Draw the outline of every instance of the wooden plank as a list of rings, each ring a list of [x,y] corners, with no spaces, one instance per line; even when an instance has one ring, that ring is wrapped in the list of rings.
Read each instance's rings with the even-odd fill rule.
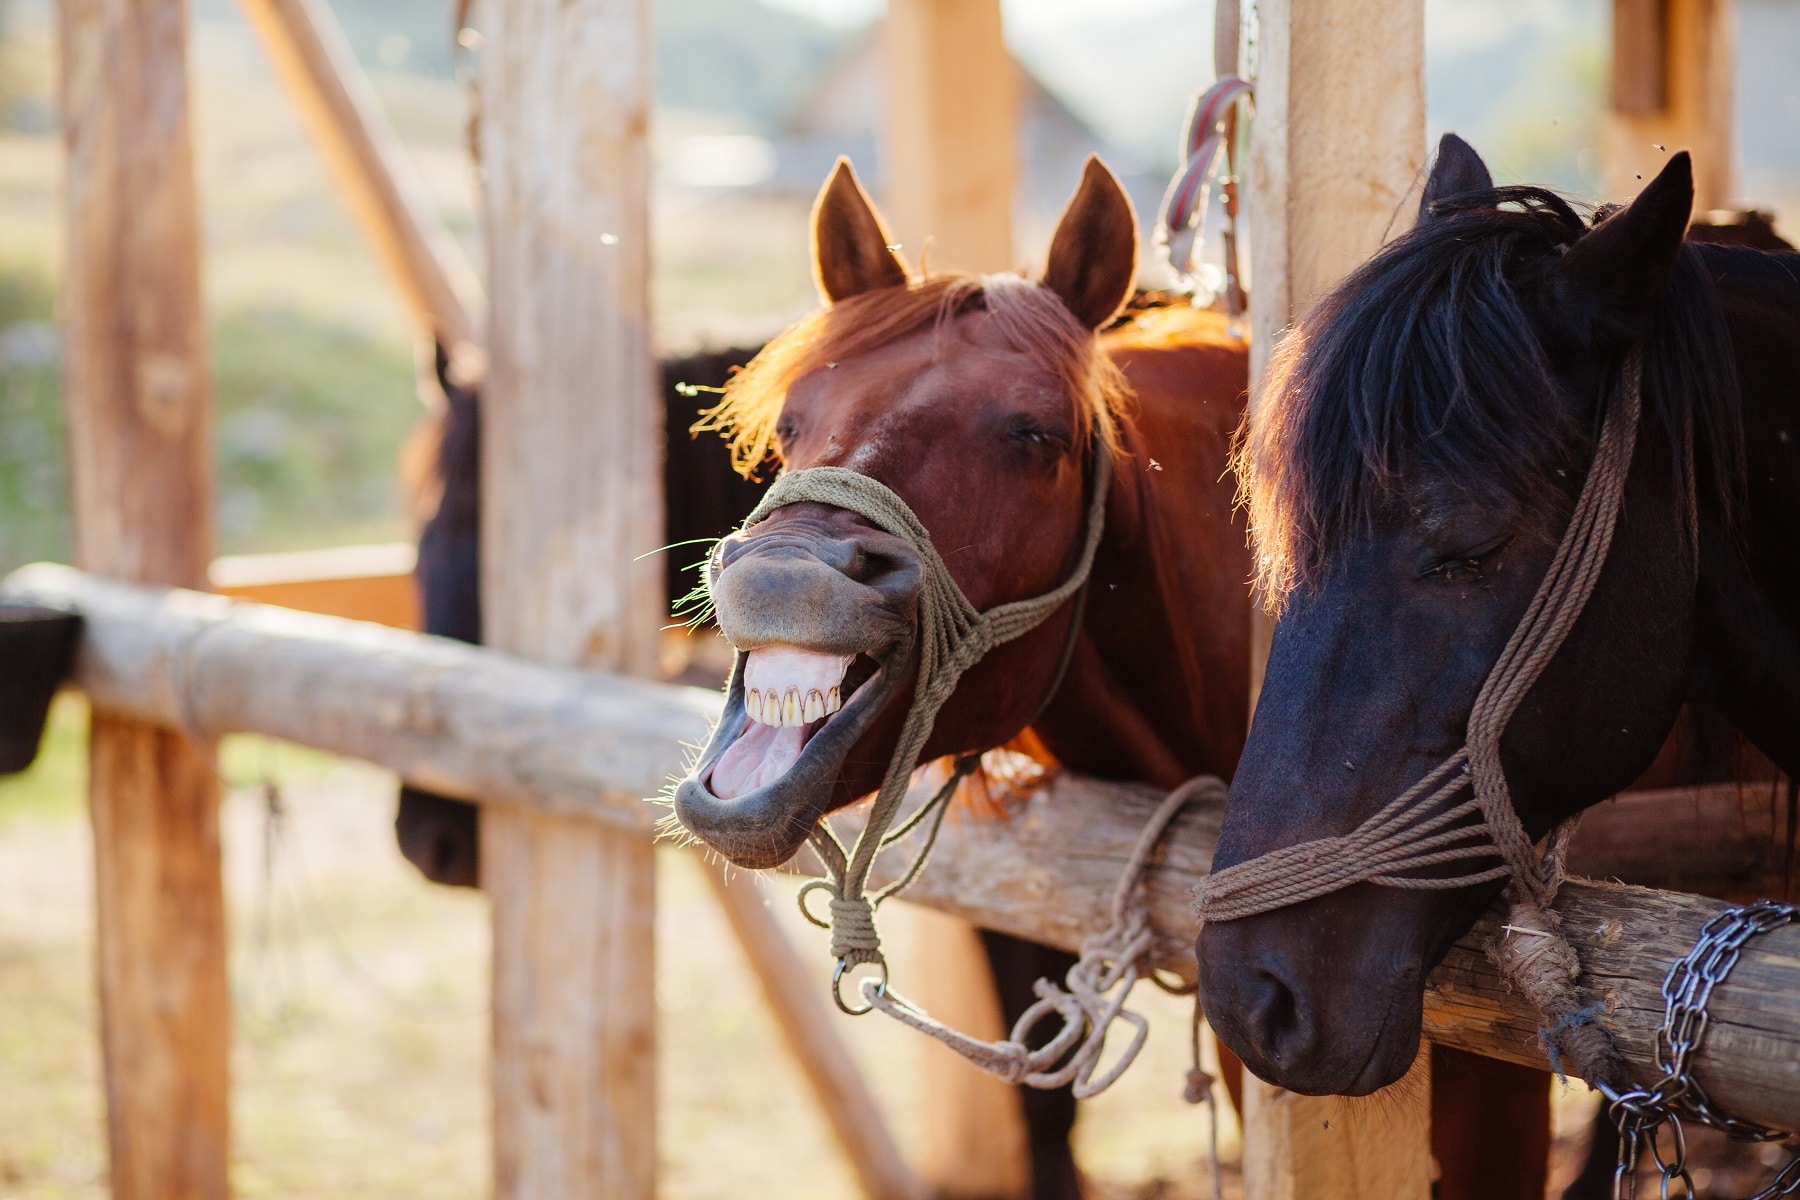
[[[1614,0],[1614,100],[1606,121],[1604,143],[1605,199],[1627,202],[1663,167],[1669,155],[1683,148],[1693,151],[1696,212],[1729,206],[1734,197],[1733,126],[1734,17],[1732,0]],[[1660,60],[1660,88],[1638,79]]]
[[[883,206],[908,259],[936,270],[1000,271],[1014,268],[1012,210],[1019,165],[1019,75],[1004,41],[1000,0],[890,0],[883,37],[887,90],[882,149]],[[929,1044],[918,1055],[927,1105],[921,1171],[946,1199],[1023,1196],[1031,1185],[1023,1112],[1015,1088],[977,1070],[945,1047]],[[973,927],[941,914],[907,913],[899,920],[914,923],[912,962],[903,966],[919,1002],[953,1026],[989,1040],[1004,1036],[1002,1012],[979,935]]]
[[[446,794],[548,811],[644,832],[667,810],[643,802],[678,772],[720,708],[717,692],[534,664],[490,650],[356,622],[101,579],[66,567],[39,565],[17,572],[0,586],[0,595],[80,613],[87,619],[74,682],[105,712],[166,725],[184,722],[206,736],[253,731],[376,762]],[[1070,950],[1106,923],[1110,893],[1160,795],[1151,789],[1064,776],[1053,780],[1008,823],[946,824],[930,863],[906,898],[993,928]],[[1583,986],[1613,1007],[1610,1022],[1635,1072],[1648,1079],[1663,974],[1721,902],[1621,885],[1572,882],[1558,903],[1586,971]],[[1800,1124],[1800,926],[1759,938],[1715,1003],[1699,1076],[1727,1112],[1785,1128]],[[1426,994],[1426,1033],[1441,1044],[1529,1065],[1543,1065],[1534,1011],[1505,985],[1483,952],[1498,927],[1490,916],[1454,949]],[[1201,806],[1178,817],[1146,882],[1158,965],[1192,978],[1192,891],[1209,869],[1221,813]],[[1634,802],[1597,808],[1582,829],[1600,848],[1582,859],[1595,874],[1617,874],[1604,849],[1628,841],[1609,821],[1640,827],[1677,821]],[[1674,809],[1721,803],[1707,790],[1655,793]],[[1722,881],[1731,888],[1743,882],[1733,865]],[[854,818],[838,816],[848,835]]]
[[[412,573],[417,551],[411,544],[395,543],[313,551],[221,557],[212,561],[207,574],[213,591],[236,598],[358,620],[371,621],[403,629],[418,629],[420,622],[418,587]]]
[[[649,0],[517,0],[486,8],[480,122],[491,297],[483,429],[482,590],[485,640],[498,648],[556,664],[654,676],[664,607],[661,570],[645,557],[662,543],[661,412],[648,338],[650,33]],[[651,839],[592,823],[487,805],[482,813],[482,882],[493,912],[493,1086],[495,1191],[500,1200],[644,1200],[655,1195],[656,1149],[653,856]]]
[[[881,191],[884,212],[915,267],[923,254],[932,269],[1001,270],[1015,266],[1012,249],[1012,204],[1018,172],[1019,73],[1004,43],[1000,0],[890,0],[885,31],[886,100]]]
[[[1668,0],[1614,0],[1612,8],[1612,48],[1611,107],[1614,112],[1625,114],[1651,114],[1660,112],[1668,103]]]
[[[68,250],[61,295],[65,356],[64,376],[76,557],[88,569],[135,580],[201,586],[212,548],[211,389],[200,288],[200,247],[185,73],[186,21],[183,0],[63,0],[58,8]],[[216,782],[208,748],[175,731],[97,715],[90,730],[90,802],[94,830],[98,966],[112,1194],[122,1200],[211,1200],[227,1195],[229,1018]]]
[[[889,1134],[879,1108],[836,1031],[838,1027],[817,984],[816,972],[806,969],[768,908],[764,892],[754,874],[736,873],[730,878],[718,864],[709,864],[704,871],[770,1003],[785,1042],[801,1064],[825,1117],[847,1154],[866,1194],[873,1200],[927,1200],[935,1194],[909,1168]]]
[[[1251,247],[1252,396],[1281,332],[1393,233],[1425,157],[1423,0],[1373,6],[1364,0],[1271,0],[1260,7],[1255,121],[1252,126],[1247,200]],[[1401,1083],[1362,1101],[1282,1095],[1246,1075],[1245,1200],[1427,1200],[1430,1190],[1428,1054]],[[1340,1154],[1319,1152],[1318,1132],[1333,1121],[1338,1131],[1356,1130],[1357,1170]],[[1252,695],[1260,689],[1272,627],[1259,611],[1252,632]]]
[[[292,100],[352,218],[389,275],[422,333],[451,344],[481,340],[481,282],[456,241],[445,227],[327,5],[318,0],[239,0],[240,8],[268,54],[277,77]]]

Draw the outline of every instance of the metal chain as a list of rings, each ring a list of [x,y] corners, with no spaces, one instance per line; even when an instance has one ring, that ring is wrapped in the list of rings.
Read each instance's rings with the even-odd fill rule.
[[[1609,1112],[1620,1133],[1620,1150],[1612,1188],[1613,1200],[1636,1200],[1635,1168],[1643,1150],[1648,1149],[1659,1172],[1659,1200],[1670,1200],[1673,1185],[1679,1180],[1682,1200],[1692,1200],[1697,1194],[1687,1166],[1684,1117],[1723,1131],[1736,1140],[1752,1142],[1778,1141],[1788,1133],[1735,1118],[1718,1111],[1690,1070],[1709,1023],[1708,1003],[1715,988],[1727,978],[1751,938],[1800,921],[1800,905],[1764,900],[1724,910],[1703,925],[1692,951],[1671,966],[1660,990],[1665,1001],[1665,1019],[1656,1037],[1657,1067],[1665,1074],[1655,1085],[1609,1096]],[[1800,1156],[1789,1161],[1771,1183],[1748,1200],[1771,1200],[1800,1193]],[[1665,1148],[1661,1136],[1665,1127],[1670,1134]]]

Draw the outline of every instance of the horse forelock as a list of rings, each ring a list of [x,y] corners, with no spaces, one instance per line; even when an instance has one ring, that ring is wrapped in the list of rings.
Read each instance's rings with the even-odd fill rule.
[[[1004,343],[1054,369],[1066,392],[1076,399],[1077,436],[1110,454],[1117,449],[1117,426],[1130,400],[1130,390],[1118,368],[1098,348],[1094,334],[1078,322],[1058,297],[1038,284],[1010,274],[986,275],[943,273],[897,287],[879,289],[844,299],[799,321],[770,342],[757,357],[727,383],[720,403],[702,414],[693,431],[719,431],[728,438],[737,470],[753,478],[774,453],[776,425],[790,387],[810,373],[930,330],[943,339],[956,319],[970,312],[986,311]]]
[[[1565,200],[1541,188],[1502,188],[1440,204],[1431,219],[1390,244],[1341,283],[1273,352],[1259,396],[1239,432],[1233,462],[1255,549],[1256,578],[1266,603],[1278,609],[1295,587],[1315,582],[1336,549],[1415,484],[1430,483],[1484,506],[1508,506],[1528,531],[1545,531],[1565,508],[1595,432],[1596,414],[1558,381],[1532,315],[1532,291],[1587,226]],[[1742,435],[1736,433],[1735,380],[1716,296],[1692,246],[1684,247],[1645,336],[1645,414],[1658,422],[1679,457],[1693,453],[1696,424],[1713,457],[1708,476],[1728,505]]]

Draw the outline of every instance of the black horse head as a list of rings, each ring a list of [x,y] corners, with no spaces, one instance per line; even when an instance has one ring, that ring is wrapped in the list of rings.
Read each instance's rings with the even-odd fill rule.
[[[1279,612],[1261,700],[1230,794],[1215,870],[1300,842],[1348,833],[1463,746],[1472,702],[1543,578],[1588,469],[1603,413],[1616,399],[1627,354],[1641,355],[1643,416],[1611,550],[1585,610],[1506,728],[1499,751],[1516,809],[1532,837],[1627,785],[1650,763],[1686,698],[1716,699],[1745,733],[1790,772],[1800,759],[1800,578],[1791,562],[1800,455],[1775,435],[1800,424],[1792,378],[1800,349],[1795,258],[1683,242],[1693,194],[1688,157],[1679,153],[1633,203],[1587,224],[1561,198],[1539,188],[1496,187],[1473,149],[1446,136],[1415,227],[1354,273],[1286,339],[1242,439],[1238,467],[1258,547],[1261,582]],[[1436,891],[1362,885],[1256,916],[1207,925],[1197,943],[1207,1011],[1222,1039],[1262,1077],[1304,1093],[1366,1093],[1399,1078],[1416,1054],[1426,974],[1499,892],[1500,882]],[[1753,411],[1769,435],[1745,471],[1745,423]],[[1438,868],[1445,879],[1467,872],[1466,862]]]

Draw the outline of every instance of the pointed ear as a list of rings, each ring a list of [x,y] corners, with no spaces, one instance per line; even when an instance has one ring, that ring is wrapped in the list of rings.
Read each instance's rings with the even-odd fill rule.
[[[1490,191],[1494,186],[1491,174],[1481,158],[1470,144],[1454,133],[1446,132],[1441,139],[1435,160],[1423,190],[1418,219],[1421,224],[1435,217],[1434,207],[1439,201],[1462,194]]]
[[[1626,340],[1640,334],[1678,256],[1685,236],[1693,202],[1692,166],[1687,151],[1676,153],[1656,178],[1628,206],[1613,213],[1572,245],[1551,272],[1548,282],[1553,308],[1562,326],[1585,345],[1593,346]]]
[[[1129,200],[1115,175],[1095,156],[1088,157],[1080,185],[1060,219],[1052,241],[1041,284],[1059,296],[1077,319],[1090,328],[1105,326],[1130,297],[1135,275],[1137,239],[1135,217]]]
[[[827,305],[874,289],[905,285],[908,275],[906,265],[891,247],[893,241],[846,158],[840,157],[816,200],[812,214],[813,272],[818,291]]]

